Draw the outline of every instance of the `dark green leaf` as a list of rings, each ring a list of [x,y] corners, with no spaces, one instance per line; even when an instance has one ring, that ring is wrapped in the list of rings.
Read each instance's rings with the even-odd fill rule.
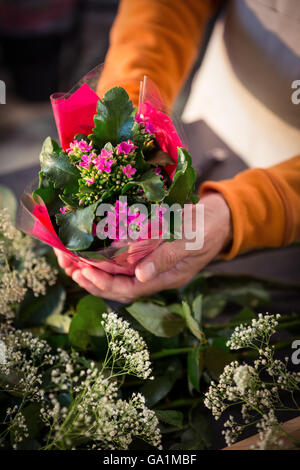
[[[195,183],[196,179],[196,173],[192,165],[192,158],[190,154],[184,149],[178,146],[178,161],[176,171],[171,185],[169,189],[166,197],[165,202],[170,205],[177,203],[183,206],[190,196],[194,188]]]
[[[182,428],[183,424],[183,413],[179,411],[173,410],[156,410],[155,413],[157,417],[160,421],[170,425],[178,427],[178,428]]]
[[[61,240],[67,248],[73,251],[84,250],[89,248],[92,243],[94,238],[92,234],[92,227],[98,202],[87,207],[77,209],[61,214],[56,214],[56,220],[59,227],[59,236]]]
[[[198,323],[199,324],[201,323],[202,315],[202,294],[198,294],[193,301],[192,306],[193,314],[195,319]]]
[[[196,320],[192,317],[189,305],[188,306],[187,302],[183,301],[183,315],[186,321],[187,326],[189,329],[194,335],[194,336],[202,342],[206,341],[205,340],[204,334]]]
[[[212,319],[214,318],[222,312],[227,302],[227,296],[226,296],[222,293],[214,293],[216,294],[204,296],[202,304],[202,312],[203,318],[208,319]]]
[[[40,156],[41,167],[43,174],[53,182],[55,188],[62,190],[65,190],[70,193],[75,193],[78,189],[78,180],[80,177],[80,173],[76,166],[72,165],[69,160],[68,157],[49,136],[44,142]]]
[[[200,391],[199,384],[203,368],[203,354],[202,349],[200,346],[196,346],[193,350],[188,353],[187,366],[188,372],[188,376],[189,380],[194,388],[199,392]]]
[[[114,146],[124,140],[132,139],[132,128],[134,121],[134,109],[127,93],[122,87],[114,87],[105,93],[103,99],[98,101],[97,106],[97,113],[94,117],[95,126],[93,130],[94,133],[93,140],[98,147],[102,148],[107,142],[111,142]]]
[[[174,315],[165,307],[157,305],[153,303],[145,302],[141,302],[137,301],[125,309],[145,328],[156,336],[165,337],[170,337],[175,336],[181,332],[184,329],[185,323],[181,318],[176,315]]]
[[[232,321],[235,323],[239,324],[244,323],[250,323],[256,316],[253,310],[247,307],[244,307],[233,319]]]
[[[228,351],[226,351],[222,348],[214,347],[215,346],[210,346],[204,350],[204,366],[209,372],[211,376],[214,380],[218,380],[219,377],[223,371],[225,366],[235,360],[235,356]]]
[[[154,380],[149,380],[141,387],[140,392],[145,398],[147,406],[151,407],[155,405],[171,391],[177,380],[181,377],[182,371],[181,362],[174,358],[164,370],[164,374],[160,376],[156,376]]]
[[[146,197],[149,201],[154,202],[159,202],[163,200],[166,193],[164,189],[164,184],[160,176],[155,174],[154,170],[150,170],[145,173],[138,179],[133,181],[128,182],[124,187],[121,194],[125,194],[132,187],[137,186],[141,187],[144,191]]]
[[[103,299],[89,295],[87,295],[80,300],[77,306],[76,313],[72,319],[69,331],[69,338],[72,345],[80,349],[86,349],[93,344],[92,338],[99,337],[105,338],[105,333],[101,324],[102,316],[107,310],[107,306]]]
[[[44,325],[48,317],[61,314],[62,313],[66,297],[66,291],[60,286],[57,286],[50,288],[45,296],[34,297],[32,293],[28,293],[20,307],[18,313],[18,321],[27,326],[37,326]]]
[[[63,205],[59,197],[59,191],[54,187],[54,183],[47,178],[41,170],[39,176],[39,186],[33,193],[33,197],[38,203],[38,197],[40,197],[46,205],[48,210],[49,214],[52,215],[56,214]]]

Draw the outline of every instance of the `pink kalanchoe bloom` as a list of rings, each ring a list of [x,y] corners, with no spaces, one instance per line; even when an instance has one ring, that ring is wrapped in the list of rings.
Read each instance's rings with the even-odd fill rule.
[[[135,119],[136,122],[140,124],[144,124],[145,131],[149,134],[155,134],[156,130],[154,125],[153,125],[151,121],[147,120],[145,120],[145,118],[142,114],[138,113],[137,112]]]
[[[161,168],[159,167],[155,167],[155,169],[154,170],[156,175],[160,175],[161,173]]]
[[[104,148],[103,148],[100,153],[100,156],[106,158],[110,158],[112,156],[113,152],[113,150],[107,150]]]
[[[87,177],[85,178],[84,178],[87,183],[89,186],[93,184],[94,184],[95,181],[93,177],[89,178]]]
[[[74,142],[70,142],[69,146],[66,150],[67,154],[68,153],[72,152],[73,148],[78,144],[78,141],[76,140],[72,141]]]
[[[145,131],[149,134],[155,134],[155,128],[153,124],[149,121],[145,123]]]
[[[129,164],[125,166],[122,170],[125,175],[129,178],[134,175],[137,170],[134,168]]]
[[[128,142],[124,141],[117,145],[117,149],[118,153],[123,153],[124,155],[128,155],[132,150],[137,148],[137,146],[135,146],[131,140],[126,141]]]
[[[88,151],[92,150],[92,145],[88,145],[86,141],[85,140],[81,140],[78,144],[78,149],[82,152],[90,152]]]
[[[66,150],[67,153],[74,153],[74,151],[79,150],[80,153],[89,152],[91,149],[92,151],[92,145],[88,145],[86,141],[82,139],[82,140],[79,141],[75,139],[74,141],[69,144],[70,146]]]
[[[60,208],[60,212],[63,214],[66,213],[66,208],[64,207],[62,208]]]
[[[113,152],[112,150],[109,151],[103,148],[101,151],[100,155],[92,160],[99,172],[106,171],[104,172],[110,173],[111,171],[111,167],[115,162],[115,160],[110,158],[112,156]]]
[[[83,155],[81,158],[81,163],[80,161],[79,166],[86,168],[88,168],[90,166],[92,159],[92,154],[88,154],[90,155]]]

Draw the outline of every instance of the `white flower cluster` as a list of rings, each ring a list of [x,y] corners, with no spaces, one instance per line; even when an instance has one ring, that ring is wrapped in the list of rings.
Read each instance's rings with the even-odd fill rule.
[[[255,376],[256,372],[254,368],[248,365],[241,365],[235,369],[234,376],[233,374],[233,379],[236,385],[238,391],[242,394],[244,394],[248,387],[252,386],[253,379]]]
[[[257,319],[253,319],[250,325],[241,325],[236,327],[230,339],[227,343],[227,346],[234,350],[235,349],[239,349],[247,347],[252,347],[255,343],[257,341],[263,342],[265,344],[269,341],[270,337],[275,333],[278,322],[280,315],[262,315],[260,312]]]
[[[34,240],[23,234],[15,228],[11,222],[7,209],[2,209],[0,212],[0,308],[0,314],[4,317],[6,321],[11,321],[14,316],[14,306],[23,300],[28,288],[32,289],[35,296],[46,294],[46,286],[55,284],[57,272],[47,264],[45,258],[37,256],[34,250]]]
[[[77,353],[69,353],[59,348],[55,354],[46,342],[25,331],[11,329],[7,331],[0,330],[0,376],[1,388],[15,396],[23,398],[20,404],[6,410],[6,430],[1,436],[0,444],[4,444],[5,438],[13,432],[14,440],[13,446],[17,449],[22,442],[30,437],[26,417],[22,411],[30,404],[35,403],[40,406],[40,420],[48,429],[48,433],[43,432],[47,442],[40,442],[41,448],[50,449],[96,448],[101,449],[128,449],[134,438],[139,438],[156,447],[160,447],[161,437],[155,412],[146,407],[144,397],[139,394],[134,394],[127,400],[120,398],[120,385],[111,374],[107,373],[91,362],[89,368],[84,369],[81,359]]]
[[[126,451],[134,438],[139,438],[156,447],[160,447],[161,437],[155,413],[146,407],[144,398],[141,394],[133,395],[128,401],[118,398],[119,387],[117,382],[108,378],[92,363],[90,369],[80,372],[80,381],[73,389],[74,400],[69,409],[62,407],[58,399],[51,395],[51,405],[48,410],[43,409],[44,420],[52,423],[52,441],[46,448],[68,449],[73,447],[82,440],[93,443],[92,448],[100,450],[117,449]]]
[[[251,326],[240,326],[235,329],[228,343],[232,349],[236,349],[248,347],[257,349],[258,357],[254,362],[253,366],[246,364],[239,364],[237,360],[226,366],[217,383],[212,382],[205,398],[205,405],[210,408],[215,419],[219,419],[222,414],[232,406],[241,405],[241,423],[237,423],[231,415],[225,423],[223,432],[227,445],[234,443],[246,427],[255,423],[260,434],[259,449],[268,446],[279,445],[280,428],[275,417],[275,410],[286,408],[280,397],[280,391],[284,390],[292,394],[296,391],[300,392],[300,373],[288,371],[286,363],[274,358],[274,347],[269,345],[269,339],[276,329],[278,316],[266,315],[259,315],[258,320],[253,320]],[[276,434],[272,432],[276,427]]]
[[[262,420],[257,424],[257,428],[259,432],[259,437],[258,442],[251,449],[258,450],[275,450],[283,448],[284,444],[284,433],[282,430],[274,413],[274,410],[270,410],[270,412],[264,416]]]
[[[15,393],[26,395],[29,400],[37,401],[43,398],[43,393],[40,387],[43,380],[40,370],[40,364],[48,365],[52,365],[55,359],[51,353],[51,349],[47,343],[32,335],[32,333],[19,330],[10,330],[5,333],[3,329],[0,333],[0,342],[1,348],[4,353],[5,360],[0,360],[0,365],[1,385],[3,389]]]
[[[151,370],[151,364],[149,358],[149,352],[145,342],[138,332],[131,328],[128,322],[118,317],[115,313],[112,312],[107,314],[102,315],[103,319],[102,324],[107,336],[109,349],[110,349],[114,363],[120,363],[124,372],[138,377],[144,379],[150,378]]]

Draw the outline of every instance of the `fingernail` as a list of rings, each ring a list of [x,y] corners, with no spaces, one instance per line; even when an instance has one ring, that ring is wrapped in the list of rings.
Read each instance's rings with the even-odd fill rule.
[[[146,282],[150,280],[155,276],[155,272],[156,272],[154,263],[149,261],[144,263],[140,266],[137,269],[137,278],[142,282]]]

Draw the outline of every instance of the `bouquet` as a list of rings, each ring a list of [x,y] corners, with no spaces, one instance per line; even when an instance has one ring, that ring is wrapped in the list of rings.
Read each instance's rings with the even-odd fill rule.
[[[197,196],[193,194],[196,176],[191,157],[183,146],[171,120],[165,111],[158,90],[145,78],[140,87],[140,99],[138,109],[134,108],[125,89],[118,87],[110,88],[100,100],[90,85],[95,78],[95,71],[83,79],[76,88],[67,94],[52,95],[51,100],[61,146],[49,137],[44,141],[40,155],[40,169],[38,187],[25,191],[22,198],[18,224],[22,230],[63,251],[78,262],[91,264],[111,273],[133,274],[136,263],[149,253],[164,239],[172,240],[176,231],[174,219],[164,217],[165,209],[175,203],[181,209],[187,200],[197,202]]]

